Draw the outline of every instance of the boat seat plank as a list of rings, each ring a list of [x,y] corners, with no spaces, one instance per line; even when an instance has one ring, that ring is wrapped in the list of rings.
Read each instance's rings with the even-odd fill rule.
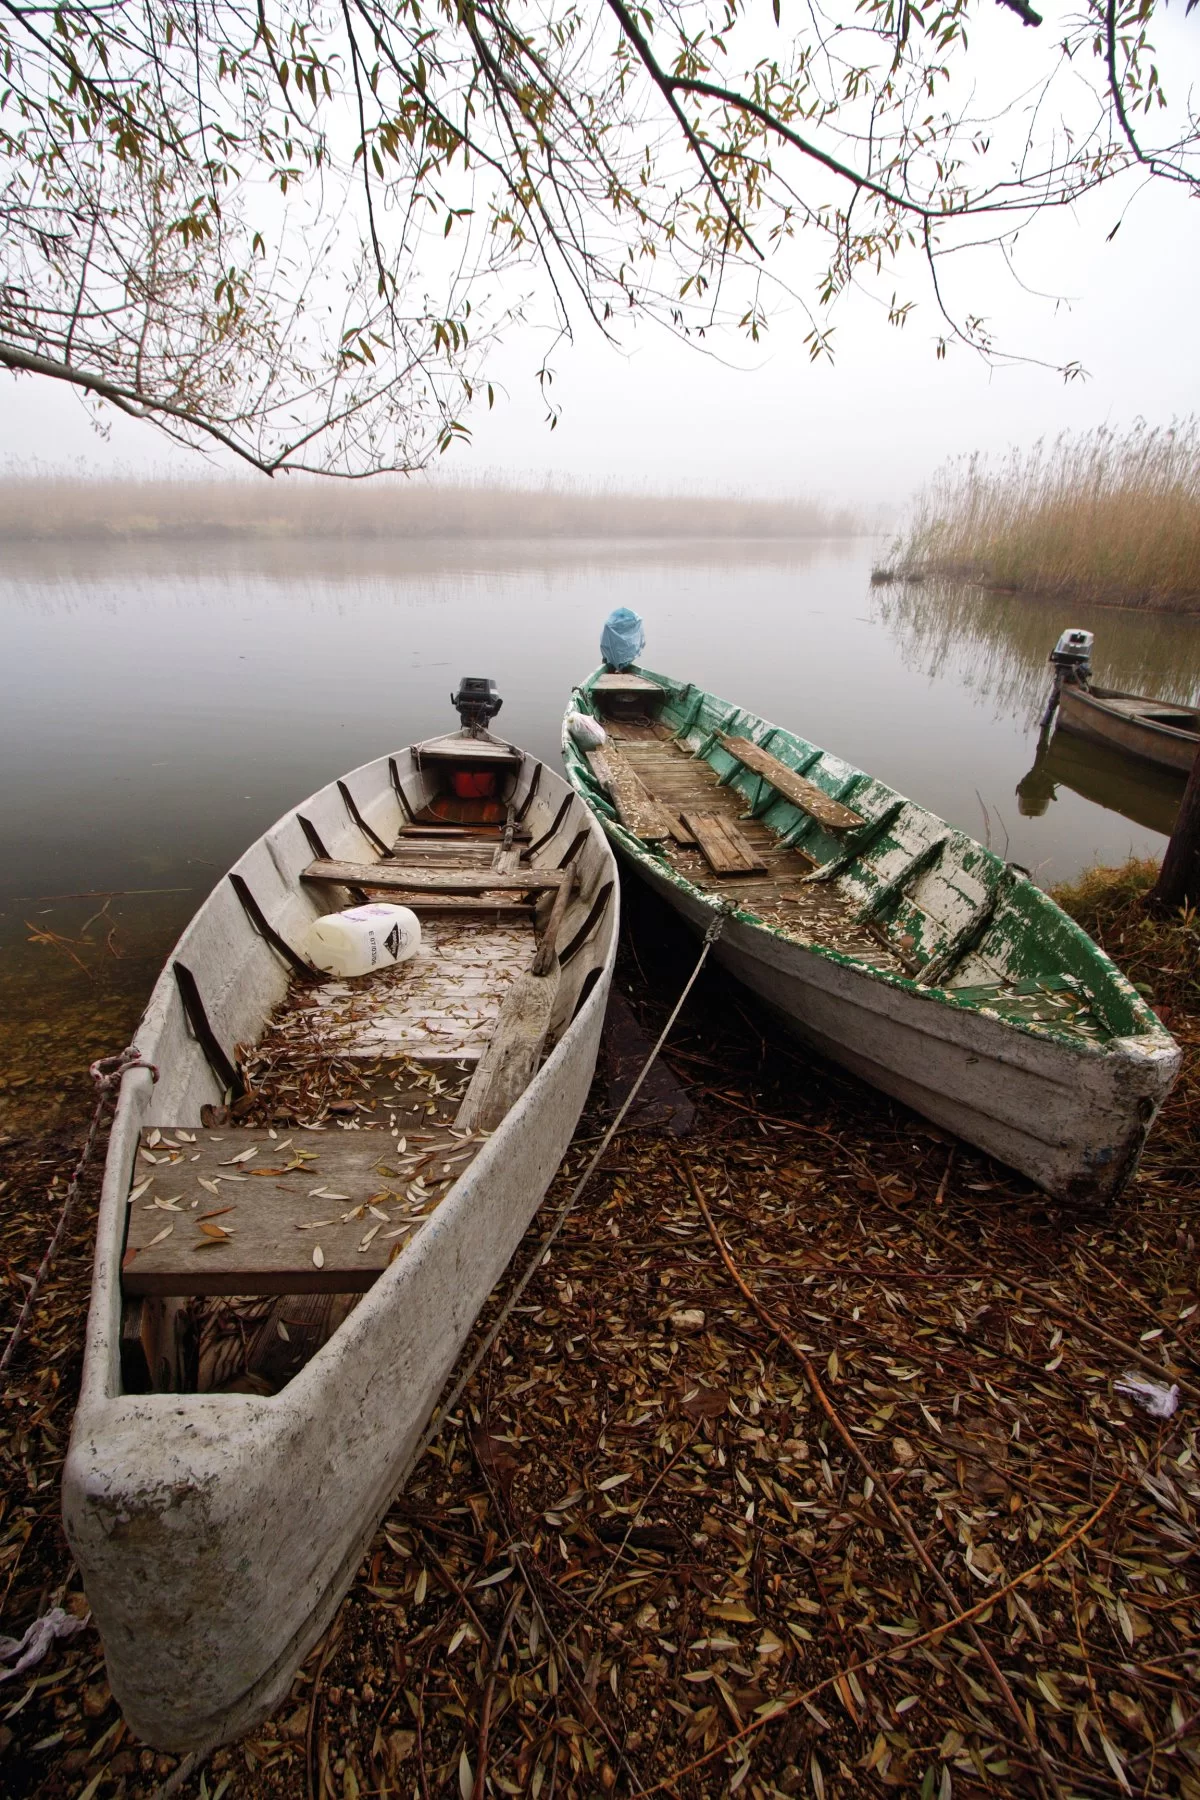
[[[714,874],[740,874],[767,870],[767,863],[730,820],[718,813],[689,812],[684,814],[684,822],[692,834]]]
[[[648,680],[642,675],[633,675],[630,670],[606,670],[592,682],[592,692],[597,693],[663,693],[656,680]]]
[[[513,875],[486,869],[447,869],[387,861],[365,865],[318,858],[302,871],[300,879],[309,883],[389,889],[402,889],[427,895],[525,892],[557,889],[565,878],[559,870],[527,869]]]
[[[469,1164],[480,1145],[441,1129],[428,1143],[411,1141],[401,1157],[395,1139],[382,1131],[282,1130],[274,1141],[263,1128],[159,1128],[154,1149],[144,1128],[137,1158],[122,1269],[122,1288],[128,1299],[154,1295],[244,1295],[362,1292],[369,1288]]]
[[[441,895],[383,887],[379,888],[368,886],[366,892],[368,900],[406,906],[421,917],[460,918],[468,920],[529,920],[533,918],[532,898],[513,896],[504,897]]]
[[[763,777],[784,797],[832,830],[846,830],[863,825],[865,821],[861,816],[827,794],[817,785],[789,769],[781,761],[747,739],[717,733],[717,740],[723,749],[746,767]]]
[[[637,772],[611,741],[605,748],[587,753],[589,763],[598,779],[611,795],[622,823],[635,835],[647,842],[659,841],[673,835],[673,821],[667,809],[654,799]]]
[[[412,755],[418,767],[430,761],[457,764],[474,762],[479,764],[520,766],[524,759],[521,752],[514,747],[489,739],[478,739],[467,736],[455,736],[413,746]]]
[[[483,837],[466,837],[455,839],[428,838],[406,841],[403,837],[389,848],[389,860],[398,860],[402,866],[437,867],[490,867],[496,851],[503,840],[495,836]]]
[[[448,821],[419,820],[402,826],[390,853],[394,855],[403,855],[423,841],[435,843],[467,843],[494,842],[503,832],[503,826],[498,822],[473,825]],[[517,826],[513,833],[514,841],[528,842],[532,835],[527,827]]]

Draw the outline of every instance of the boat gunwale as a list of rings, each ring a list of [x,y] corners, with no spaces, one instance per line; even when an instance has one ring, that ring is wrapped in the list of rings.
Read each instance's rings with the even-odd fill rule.
[[[923,983],[910,975],[877,967],[834,947],[799,939],[743,905],[726,902],[731,913],[743,926],[934,1005],[951,1004],[955,1011],[1056,1047],[1099,1059],[1153,1053],[1178,1055],[1178,1045],[1151,1007],[1105,953],[1067,914],[1062,919],[1084,942],[1091,957],[1101,957],[1108,967],[1102,971],[1143,1022],[1142,1030],[1110,1034],[1098,1041],[1056,1028],[1053,1022],[1010,1018],[959,996],[953,988]],[[602,820],[604,828],[629,856],[713,911],[720,905],[719,894],[696,885],[663,855],[656,855],[615,816],[609,817],[591,805],[596,780],[571,736],[564,716],[562,728],[562,750],[569,781]],[[1049,906],[1056,904],[1028,875],[952,825],[948,829],[974,846],[996,871],[997,882],[1008,876],[1016,887],[1026,886]],[[718,707],[732,709],[732,704],[691,682],[681,683],[637,664],[635,672],[656,682],[671,701],[697,691]],[[856,776],[873,782],[894,801],[900,801],[937,825],[947,822],[881,780],[837,757],[847,770],[847,780]],[[753,728],[765,728],[779,734],[797,749],[796,735],[785,727],[775,726],[743,706],[735,710]],[[573,689],[572,702],[592,707],[592,685],[602,670],[595,670]],[[819,771],[809,768],[808,780]],[[821,749],[821,757],[836,754]]]

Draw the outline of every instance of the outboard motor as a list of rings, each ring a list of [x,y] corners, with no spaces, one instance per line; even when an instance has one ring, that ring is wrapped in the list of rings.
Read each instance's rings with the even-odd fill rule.
[[[474,735],[479,735],[499,712],[503,703],[492,678],[462,677],[457,692],[451,695],[451,702],[459,714],[463,729]]]
[[[1086,687],[1091,674],[1091,655],[1094,639],[1093,632],[1076,628],[1069,628],[1062,633],[1050,655],[1049,661],[1054,671],[1053,688],[1040,724],[1042,732],[1048,728],[1057,710],[1062,686],[1067,683]]]
[[[1094,642],[1094,633],[1080,629],[1067,629],[1061,635],[1049,659],[1056,672],[1058,686],[1062,680],[1085,681],[1091,676],[1091,654]]]

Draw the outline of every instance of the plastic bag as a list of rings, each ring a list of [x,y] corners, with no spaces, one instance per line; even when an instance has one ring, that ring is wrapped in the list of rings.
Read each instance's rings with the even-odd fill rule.
[[[605,622],[601,639],[601,655],[606,665],[613,670],[625,669],[637,662],[645,643],[645,632],[643,622],[639,615],[627,608],[622,607],[614,610]]]
[[[1115,1391],[1132,1400],[1152,1417],[1162,1420],[1171,1418],[1178,1409],[1180,1394],[1178,1385],[1159,1382],[1147,1378],[1135,1370],[1128,1370],[1114,1384]]]
[[[603,746],[607,740],[607,734],[598,720],[573,709],[567,716],[566,722],[568,733],[576,745],[584,751],[596,750]]]

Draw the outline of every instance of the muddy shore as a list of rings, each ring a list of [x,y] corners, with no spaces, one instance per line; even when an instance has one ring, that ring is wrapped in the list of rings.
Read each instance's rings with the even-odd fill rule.
[[[721,974],[705,975],[674,1033],[660,1070],[446,1429],[387,1514],[338,1615],[274,1718],[186,1775],[177,1791],[216,1796],[634,1795],[921,1793],[1167,1794],[1200,1800],[1198,1462],[1200,1347],[1196,1246],[1200,942],[1194,921],[1149,921],[1142,874],[1081,882],[1069,904],[1151,999],[1185,1048],[1186,1065],[1131,1190],[1111,1214],[1080,1217],[779,1036]],[[0,1405],[0,1631],[18,1638],[54,1605],[85,1622],[88,1608],[58,1525],[58,1482],[79,1374],[98,1164]],[[0,1782],[10,1796],[149,1797],[177,1776],[177,1762],[131,1739],[107,1690],[99,1638],[88,1622],[0,1689]],[[50,1061],[2,1098],[3,1337],[48,1240],[91,1107],[90,1083]],[[692,942],[635,892],[601,1066],[572,1150],[546,1203],[553,1208],[584,1164],[692,965]],[[1179,1388],[1175,1415],[1156,1421],[1114,1385],[1133,1368]],[[135,1021],[96,1001],[97,1049],[119,1048]]]

